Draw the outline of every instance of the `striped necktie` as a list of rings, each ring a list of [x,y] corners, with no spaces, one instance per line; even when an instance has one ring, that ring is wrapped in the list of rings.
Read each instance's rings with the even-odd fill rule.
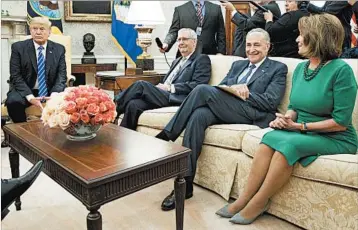
[[[45,61],[44,56],[42,52],[44,48],[43,46],[39,46],[38,51],[38,58],[37,62],[38,70],[38,82],[39,88],[38,86],[39,91],[39,95],[37,96],[42,97],[47,96],[48,93],[46,84],[45,73]]]
[[[199,22],[199,23],[200,28],[203,24],[203,19],[202,10],[202,6],[200,2],[200,0],[196,3],[196,12],[197,10],[196,14],[198,18]]]
[[[247,84],[248,77],[250,76],[254,68],[255,70],[256,66],[255,65],[251,65],[250,67],[249,65],[249,70],[246,75],[242,78],[240,80],[238,83],[239,84]]]

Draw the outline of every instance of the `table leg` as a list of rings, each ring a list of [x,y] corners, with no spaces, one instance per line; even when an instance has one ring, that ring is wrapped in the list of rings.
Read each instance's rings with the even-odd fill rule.
[[[13,149],[11,148],[9,152],[9,156],[10,166],[11,170],[12,178],[18,178],[19,176],[19,153],[18,153]],[[15,199],[15,203],[16,209],[17,211],[21,210],[21,202],[20,197],[18,197]]]
[[[184,178],[180,174],[175,180],[174,185],[175,193],[176,213],[176,229],[179,230],[183,230],[184,214],[184,203],[185,197],[186,183]]]
[[[97,208],[89,209],[90,212],[87,216],[87,230],[102,230],[102,217],[99,211],[98,211],[100,207],[95,207]]]

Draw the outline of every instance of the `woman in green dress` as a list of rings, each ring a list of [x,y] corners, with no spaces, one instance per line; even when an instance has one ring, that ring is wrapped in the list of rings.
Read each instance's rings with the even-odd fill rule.
[[[238,199],[232,204],[225,206],[217,212],[218,215],[229,218],[231,222],[238,224],[250,224],[268,208],[269,199],[287,182],[293,170],[293,165],[298,161],[304,166],[308,165],[321,155],[342,154],[355,154],[357,150],[357,136],[351,121],[357,92],[357,85],[352,68],[342,60],[337,59],[340,55],[345,32],[340,22],[335,16],[327,14],[320,14],[301,18],[299,24],[300,35],[297,39],[300,55],[310,59],[298,65],[294,71],[290,101],[286,114],[276,114],[276,119],[270,123],[270,127],[276,130],[267,133],[263,138],[253,160],[250,174],[244,190]]]

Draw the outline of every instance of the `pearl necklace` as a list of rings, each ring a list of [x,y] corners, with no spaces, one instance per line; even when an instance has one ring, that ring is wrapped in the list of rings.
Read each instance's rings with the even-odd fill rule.
[[[304,79],[307,81],[309,81],[313,79],[318,73],[324,65],[325,65],[326,61],[321,61],[320,63],[314,71],[310,74],[308,72],[308,68],[310,64],[310,61],[309,61],[305,64],[304,73]]]

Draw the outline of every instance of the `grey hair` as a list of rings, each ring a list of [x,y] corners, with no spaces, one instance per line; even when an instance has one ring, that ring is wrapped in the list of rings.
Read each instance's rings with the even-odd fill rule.
[[[192,39],[197,40],[197,35],[195,31],[189,28],[183,28],[179,30],[178,33],[178,34],[183,32],[187,32],[189,34],[188,37],[188,38]]]
[[[270,36],[268,32],[261,28],[257,28],[250,30],[247,35],[246,38],[250,36],[254,33],[259,33],[263,36],[264,40],[268,43],[270,43]]]

